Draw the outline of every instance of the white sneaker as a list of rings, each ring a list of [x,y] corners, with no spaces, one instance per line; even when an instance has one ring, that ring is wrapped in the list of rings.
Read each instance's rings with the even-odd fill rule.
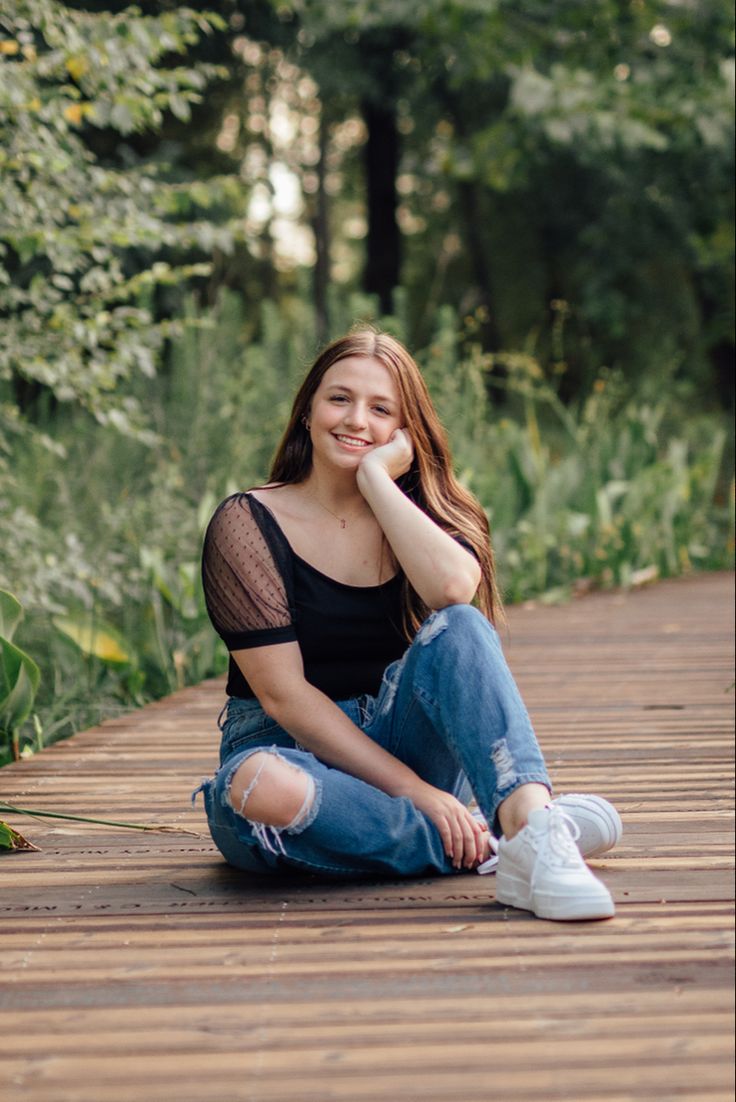
[[[597,879],[586,865],[575,843],[578,829],[573,819],[556,803],[547,807],[531,811],[527,825],[509,841],[504,838],[499,839],[496,891],[496,902],[533,912],[537,917],[561,921],[609,918],[615,914],[615,907],[608,889]]]
[[[619,813],[611,803],[597,795],[570,793],[554,799],[551,805],[561,807],[566,814],[574,820],[579,832],[576,843],[583,857],[587,859],[598,856],[614,847],[621,839],[623,827]]]
[[[619,813],[611,803],[596,795],[570,793],[552,800],[552,804],[561,807],[574,822],[578,829],[577,835],[574,839],[581,854],[586,859],[596,857],[616,846],[621,839],[623,828]],[[488,860],[479,865],[476,870],[479,874],[484,875],[495,871],[498,861],[498,839],[491,833],[490,838],[492,853]],[[473,817],[487,828],[487,822],[477,807],[472,810]]]

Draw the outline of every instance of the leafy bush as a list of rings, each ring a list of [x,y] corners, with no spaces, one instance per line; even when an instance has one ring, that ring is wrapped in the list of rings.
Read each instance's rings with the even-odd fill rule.
[[[224,25],[219,16],[182,8],[147,17],[134,7],[115,14],[77,11],[55,0],[20,0],[0,9],[0,167],[4,179],[0,199],[0,309],[5,320],[0,335],[0,379],[13,380],[19,393],[53,395],[56,400],[83,404],[103,423],[144,433],[146,426],[132,397],[115,395],[121,383],[133,375],[153,376],[158,353],[171,327],[155,318],[146,301],[155,287],[177,284],[210,271],[209,263],[187,264],[155,258],[163,250],[188,250],[203,258],[215,248],[232,249],[233,225],[217,226],[196,217],[203,190],[208,203],[241,195],[237,180],[187,184],[167,182],[161,165],[153,163],[114,168],[86,140],[94,130],[124,135],[160,129],[167,111],[185,121],[210,80],[223,74],[211,65],[186,66],[187,54],[201,37]],[[173,67],[165,62],[176,55],[181,64]]]
[[[633,396],[618,374],[603,371],[591,392],[574,407],[563,407],[534,359],[523,355],[488,357],[475,350],[464,357],[455,357],[451,372],[442,367],[453,354],[447,318],[443,337],[430,348],[427,370],[438,405],[449,431],[460,476],[488,510],[505,597],[513,602],[540,594],[550,601],[591,586],[629,585],[686,571],[730,565],[733,548],[733,482],[728,492],[722,485],[727,441],[726,422],[711,414],[687,416],[659,381],[660,395],[654,396],[644,384]],[[502,391],[506,399],[498,418],[488,392]]]
[[[35,658],[42,672],[34,714],[23,729],[26,752],[125,709],[225,670],[226,654],[207,621],[199,579],[199,556],[203,530],[217,502],[229,492],[262,481],[297,384],[317,345],[309,306],[296,297],[280,310],[266,303],[258,318],[245,314],[235,295],[223,295],[214,311],[199,316],[193,306],[159,376],[139,381],[134,392],[157,434],[155,445],[129,439],[99,425],[80,409],[51,412],[37,434],[17,433],[10,458],[0,455],[0,585],[14,592],[28,613],[17,633],[23,649]],[[733,547],[733,502],[727,503],[721,474],[727,434],[713,414],[686,417],[667,393],[630,395],[616,375],[604,375],[576,407],[562,407],[533,359],[520,355],[492,358],[482,355],[450,310],[439,314],[435,337],[419,358],[452,442],[459,474],[488,510],[506,599],[562,599],[581,586],[628,585],[649,577],[729,565]],[[371,304],[359,298],[340,305],[340,327],[370,314]],[[394,317],[386,322],[401,337],[402,320]]]
[[[12,643],[12,637],[23,613],[19,602],[9,593],[0,588],[0,735],[10,746],[16,759],[19,755],[19,729],[30,714],[40,677],[40,672],[35,662],[23,651]]]

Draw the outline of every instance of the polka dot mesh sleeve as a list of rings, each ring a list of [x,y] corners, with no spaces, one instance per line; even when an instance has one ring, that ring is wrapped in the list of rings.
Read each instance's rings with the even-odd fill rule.
[[[214,627],[230,650],[294,640],[296,636],[284,578],[272,551],[254,515],[251,501],[246,494],[237,494],[222,503],[211,520],[205,537],[202,564],[202,577],[207,608]]]

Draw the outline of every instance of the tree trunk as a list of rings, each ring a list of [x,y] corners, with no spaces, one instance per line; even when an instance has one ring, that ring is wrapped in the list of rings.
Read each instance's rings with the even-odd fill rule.
[[[463,237],[475,286],[476,307],[482,307],[483,313],[479,334],[482,347],[488,351],[495,351],[501,346],[495,316],[491,266],[488,255],[489,237],[485,229],[493,213],[486,201],[483,187],[476,177],[458,181],[456,186],[459,206],[459,216],[464,229]],[[464,108],[457,95],[444,80],[437,83],[437,92],[460,140],[468,144],[469,137]]]
[[[487,237],[483,232],[486,216],[478,182],[474,181],[460,181],[457,186],[461,217],[465,228],[464,237],[476,286],[477,304],[483,311],[479,331],[482,347],[486,350],[496,351],[500,345],[494,310],[492,287],[492,279],[487,252]]]
[[[364,162],[367,193],[368,229],[366,261],[363,284],[366,292],[378,295],[382,312],[391,313],[393,290],[399,284],[401,252],[400,233],[396,218],[397,203],[396,180],[399,164],[399,136],[394,106],[374,103],[366,100],[361,107],[368,134],[364,150]]]

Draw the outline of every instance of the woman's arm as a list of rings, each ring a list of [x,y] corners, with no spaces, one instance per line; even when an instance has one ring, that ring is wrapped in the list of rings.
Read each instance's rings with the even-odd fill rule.
[[[407,766],[370,739],[332,700],[305,680],[301,652],[297,643],[284,643],[270,646],[234,651],[233,656],[265,711],[299,743],[329,765],[355,776],[391,795],[407,797],[430,818],[440,832],[446,852],[457,867],[470,867],[483,857],[483,831],[462,803],[449,794],[428,784]]]
[[[409,582],[428,607],[435,609],[454,604],[471,602],[481,579],[480,567],[474,556],[443,530],[402,492],[394,480],[409,469],[414,454],[407,430],[397,429],[387,444],[370,452],[360,464],[357,474],[358,487],[370,506]]]

